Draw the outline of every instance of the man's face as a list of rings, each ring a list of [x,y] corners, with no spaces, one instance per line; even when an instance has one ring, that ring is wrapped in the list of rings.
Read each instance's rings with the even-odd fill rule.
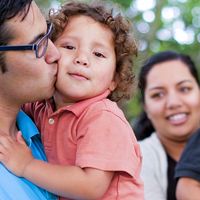
[[[10,103],[19,105],[28,102],[42,99],[51,97],[54,91],[54,84],[56,79],[57,67],[57,63],[56,63],[60,56],[58,51],[50,40],[47,42],[49,42],[46,54],[41,58],[36,58],[34,51],[9,51],[5,52],[5,63],[7,70],[5,73],[1,73],[0,78],[0,86],[1,94]],[[36,5],[35,2],[32,2],[30,9],[27,15],[23,21],[21,21],[22,16],[17,16],[6,22],[9,27],[13,33],[15,37],[10,41],[8,45],[18,45],[29,44],[33,42],[37,42],[47,31],[47,25],[45,19]]]

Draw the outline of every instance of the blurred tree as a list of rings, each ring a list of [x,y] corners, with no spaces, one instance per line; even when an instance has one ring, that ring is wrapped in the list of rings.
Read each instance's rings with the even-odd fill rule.
[[[35,0],[36,3],[42,8],[48,9],[50,7],[51,3],[51,1],[49,0]]]
[[[118,3],[119,4],[123,7],[127,9],[128,8],[129,8],[132,2],[132,0],[111,0],[115,3]]]
[[[199,1],[193,0],[111,0],[115,3],[122,8],[124,15],[128,17],[133,23],[134,32],[138,42],[139,52],[138,58],[136,60],[136,65],[135,69],[136,75],[140,67],[146,58],[155,53],[164,50],[175,50],[183,53],[188,54],[192,57],[198,67],[200,62],[200,6]],[[137,94],[136,97],[127,104],[123,106],[129,120],[131,121],[140,111],[140,107],[138,98]],[[66,0],[35,0],[39,5],[47,10],[51,7],[58,6],[59,2],[60,3],[66,2]],[[89,0],[81,0],[84,1],[91,1]]]
[[[138,45],[140,50],[139,55],[137,59],[137,63],[136,74],[145,59],[155,53],[164,50],[175,50],[179,52],[187,54],[191,56],[199,69],[200,57],[200,47],[199,49],[200,41],[200,5],[198,1],[192,0],[161,0],[157,1],[153,0],[135,0],[127,11],[133,22],[135,28],[135,32],[136,36],[139,41]],[[139,100],[138,99],[139,95],[135,95],[137,96],[131,100],[125,108],[130,121],[136,116],[140,110]]]

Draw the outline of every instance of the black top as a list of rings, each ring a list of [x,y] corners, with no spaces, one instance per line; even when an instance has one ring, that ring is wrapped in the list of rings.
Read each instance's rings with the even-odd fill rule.
[[[176,164],[177,164],[175,160],[168,155],[167,154],[168,168],[167,174],[168,180],[167,195],[167,200],[176,200],[175,194],[176,190],[176,187],[177,181],[174,177],[175,170]]]
[[[183,152],[181,158],[176,167],[175,172],[175,176],[176,178],[185,177],[189,177],[194,179],[198,181],[200,181],[200,128],[196,133],[192,135]]]

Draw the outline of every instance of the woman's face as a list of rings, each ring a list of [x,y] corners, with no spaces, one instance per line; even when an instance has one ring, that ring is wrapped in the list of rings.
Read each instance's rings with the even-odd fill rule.
[[[147,76],[147,82],[145,92],[145,110],[155,129],[161,140],[164,139],[168,139],[178,141],[183,141],[187,140],[190,135],[199,127],[200,111],[200,89],[197,82],[190,72],[186,65],[182,62],[178,60],[174,60],[172,61],[168,61],[155,65],[151,70]]]

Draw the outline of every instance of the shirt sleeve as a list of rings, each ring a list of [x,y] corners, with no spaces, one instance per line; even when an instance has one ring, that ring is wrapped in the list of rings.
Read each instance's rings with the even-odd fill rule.
[[[82,121],[78,127],[78,138],[76,161],[76,165],[79,165],[81,167],[91,167],[103,170],[112,171],[121,171],[126,172],[137,179],[141,168],[141,155],[139,146],[136,140],[132,129],[126,120],[115,114],[109,111],[103,110],[104,111],[90,113],[84,117],[84,121]]]
[[[192,178],[198,181],[200,181],[200,128],[190,139],[186,146],[185,150],[184,150],[180,160],[179,161],[176,167],[175,173],[175,177],[178,178],[183,177],[187,177]]]

